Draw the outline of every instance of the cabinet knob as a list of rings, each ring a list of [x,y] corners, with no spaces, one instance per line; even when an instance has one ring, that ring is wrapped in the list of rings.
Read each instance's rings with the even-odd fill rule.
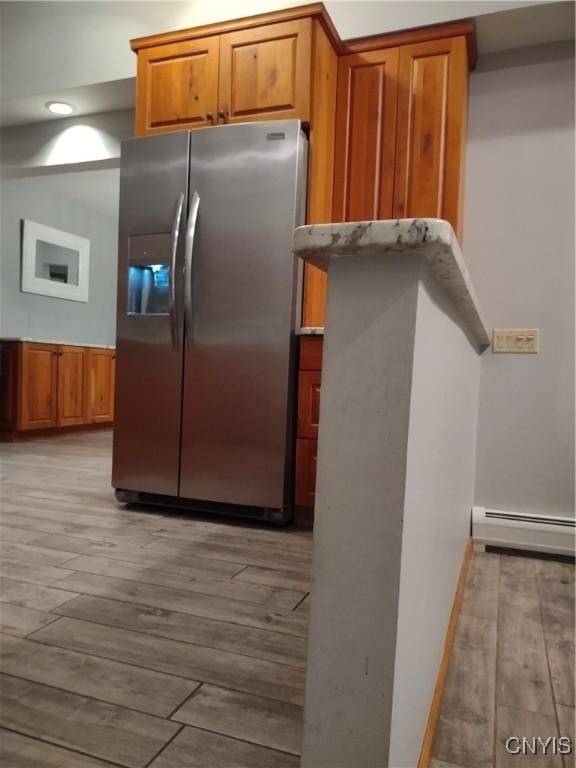
[[[207,121],[212,122],[214,121],[214,118],[212,112],[208,112],[206,116]]]
[[[220,110],[219,113],[219,118],[223,120],[226,120],[227,116],[227,114],[224,110]]]

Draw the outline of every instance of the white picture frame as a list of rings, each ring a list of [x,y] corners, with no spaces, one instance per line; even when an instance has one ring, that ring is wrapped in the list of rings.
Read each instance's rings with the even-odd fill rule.
[[[89,272],[90,240],[34,221],[24,219],[22,238],[22,268],[21,291],[57,298],[87,303],[89,295]],[[41,248],[50,249],[55,253],[54,247],[68,250],[67,259],[54,257],[55,264],[38,264],[39,243]],[[49,273],[61,271],[59,276],[46,277],[39,275],[39,267],[48,268]],[[64,261],[73,262],[73,270],[69,270]],[[74,273],[74,278],[68,279],[69,271]]]

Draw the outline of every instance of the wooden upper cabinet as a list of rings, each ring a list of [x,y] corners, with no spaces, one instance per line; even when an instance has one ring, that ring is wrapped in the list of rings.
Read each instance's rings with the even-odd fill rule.
[[[20,353],[20,403],[18,423],[18,428],[23,430],[30,429],[40,429],[56,426],[57,418],[57,379],[58,349],[57,345],[30,343],[22,343]]]
[[[398,218],[413,217],[434,217],[446,219],[451,223],[457,235],[461,237],[463,190],[463,181],[468,89],[468,65],[466,37],[461,36],[402,46],[399,55],[398,104],[393,216]]]
[[[138,60],[136,111],[136,133],[142,135],[209,126],[217,121],[219,53],[219,36],[215,35],[186,41],[145,48],[139,51]]]
[[[393,205],[397,93],[399,52],[397,48],[347,55],[340,58],[338,70],[338,94],[337,98],[333,217],[335,221],[352,221],[391,218]]]
[[[93,348],[88,350],[87,357],[87,419],[89,423],[105,423],[113,421],[114,413],[115,365],[115,350]]]
[[[58,381],[58,397],[57,426],[69,426],[83,424],[86,420],[85,400],[86,352],[85,348],[74,346],[60,346],[58,353],[57,375]]]
[[[300,19],[236,31],[221,35],[220,41],[219,106],[220,121],[233,123],[249,121],[298,118],[304,121],[310,120],[310,87],[312,19]]]

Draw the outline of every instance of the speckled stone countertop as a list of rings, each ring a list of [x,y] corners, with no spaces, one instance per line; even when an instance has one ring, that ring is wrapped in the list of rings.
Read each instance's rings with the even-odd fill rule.
[[[297,329],[296,334],[302,336],[323,336],[325,330],[323,326],[304,326]]]
[[[490,338],[481,314],[469,274],[453,229],[448,222],[440,219],[397,219],[387,220],[309,225],[299,227],[294,231],[293,250],[295,254],[322,270],[327,271],[330,260],[365,255],[381,257],[404,255],[418,255],[424,257],[438,281],[450,295],[480,350],[487,348],[490,344]]]
[[[0,337],[0,343],[15,342],[23,342],[45,344],[52,344],[65,346],[86,347],[104,349],[115,349],[115,345],[109,345],[97,344],[89,342],[74,342],[51,339],[43,339],[27,337]]]

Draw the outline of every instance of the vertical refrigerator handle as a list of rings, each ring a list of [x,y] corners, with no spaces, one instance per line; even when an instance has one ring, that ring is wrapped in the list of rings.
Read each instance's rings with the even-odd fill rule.
[[[180,226],[184,204],[184,193],[179,194],[171,235],[171,269],[170,282],[169,309],[170,325],[172,341],[174,348],[178,350],[179,344],[179,326],[176,311],[176,273],[177,255]]]
[[[194,240],[200,200],[199,193],[195,190],[192,196],[186,231],[185,248],[184,283],[184,312],[186,335],[186,342],[188,346],[191,344],[193,323],[192,296],[192,263]]]

